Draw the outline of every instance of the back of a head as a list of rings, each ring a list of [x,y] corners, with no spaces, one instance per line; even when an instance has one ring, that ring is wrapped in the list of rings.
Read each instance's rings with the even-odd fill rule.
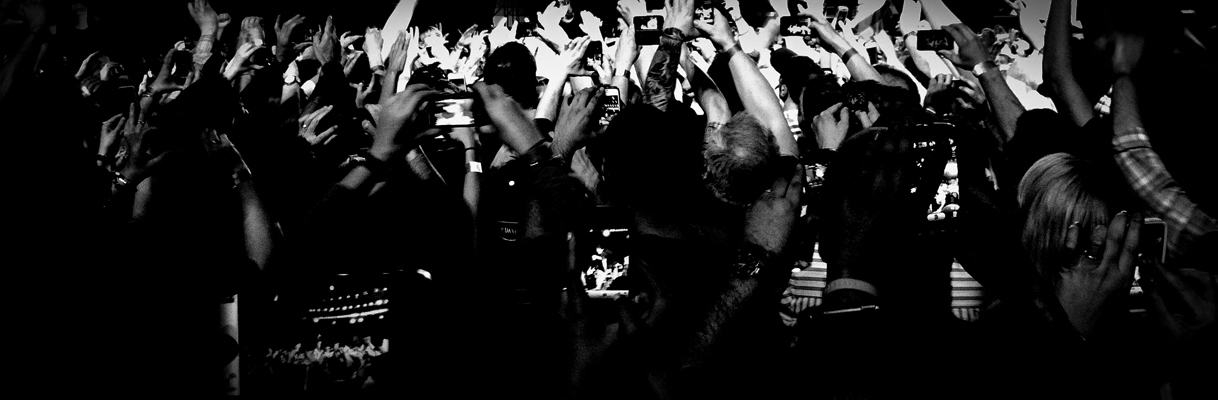
[[[484,68],[484,78],[488,84],[497,84],[504,88],[505,92],[525,108],[532,108],[536,106],[538,99],[536,88],[537,77],[536,79],[537,68],[536,61],[528,48],[521,44],[513,42],[504,45],[496,50],[487,58]]]
[[[913,93],[918,92],[914,78],[904,72],[886,64],[875,64],[874,69],[880,74],[880,83],[884,85],[904,89]]]
[[[703,154],[706,165],[704,178],[708,187],[721,201],[738,206],[747,206],[753,203],[765,190],[771,186],[776,175],[776,167],[779,156],[777,143],[770,131],[757,118],[745,112],[737,114],[721,127],[707,136]]]
[[[1027,171],[1020,182],[1017,190],[1020,207],[1025,218],[1022,239],[1023,246],[1042,274],[1053,277],[1055,269],[1068,266],[1074,256],[1066,248],[1066,233],[1070,225],[1077,222],[1080,229],[1079,243],[1087,243],[1086,236],[1093,226],[1107,225],[1114,209],[1118,207],[1118,191],[1112,189],[1121,185],[1109,169],[1100,164],[1065,153],[1054,153],[1041,158]]]

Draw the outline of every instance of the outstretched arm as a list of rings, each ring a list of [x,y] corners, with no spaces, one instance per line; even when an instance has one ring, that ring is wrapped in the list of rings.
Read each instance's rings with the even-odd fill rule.
[[[715,11],[716,21],[713,26],[708,26],[700,21],[696,22],[698,29],[711,36],[711,40],[720,51],[722,57],[729,57],[729,66],[736,89],[746,110],[768,128],[775,137],[781,154],[786,155],[799,156],[798,147],[784,116],[782,105],[753,60],[743,52],[727,28],[726,18],[721,12]]]
[[[1075,77],[1071,58],[1070,37],[1070,0],[1053,0],[1049,15],[1043,61],[1044,78],[1051,85],[1053,99],[1058,108],[1066,112],[1075,126],[1081,127],[1095,117],[1095,112]]]

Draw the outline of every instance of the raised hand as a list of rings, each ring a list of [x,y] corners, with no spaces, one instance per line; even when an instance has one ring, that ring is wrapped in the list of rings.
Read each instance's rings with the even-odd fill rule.
[[[630,15],[637,16],[647,15],[649,13],[643,0],[620,0],[618,6],[619,12],[623,9],[627,10],[630,14]]]
[[[583,65],[586,52],[591,40],[589,37],[580,37],[567,43],[562,51],[555,60],[555,65],[565,69],[565,73],[569,75],[579,75],[584,73]]]
[[[1091,229],[1090,244],[1080,243],[1080,227],[1076,223],[1067,228],[1066,247],[1075,257],[1073,266],[1061,269],[1058,273],[1059,282],[1056,288],[1057,297],[1075,329],[1084,336],[1090,336],[1094,332],[1107,310],[1118,303],[1120,297],[1128,294],[1133,281],[1134,266],[1136,262],[1142,218],[1138,215],[1130,216],[1124,210],[1115,216],[1106,228],[1100,224]]]
[[[326,144],[333,140],[333,133],[339,128],[335,125],[320,133],[316,132],[321,121],[333,110],[334,106],[329,105],[299,118],[300,126],[298,136],[304,139],[311,146],[316,146]]]
[[[507,26],[507,18],[503,18],[491,31],[489,35],[491,50],[496,49],[507,43],[515,41],[515,23],[510,27]]]
[[[594,41],[603,41],[603,37],[601,31],[602,20],[589,11],[582,11],[580,14],[582,19],[581,30],[587,34]]]
[[[364,37],[363,35],[354,35],[350,32],[344,32],[340,37],[340,44],[343,49],[345,49],[353,44],[358,40]]]
[[[708,25],[700,20],[692,21],[693,25],[717,47],[724,50],[733,47],[737,42],[727,18],[720,10],[716,9],[713,11],[714,17],[714,25]]]
[[[217,16],[218,32],[217,36],[221,36],[218,33],[223,31],[232,21],[232,17],[227,13],[219,13]]]
[[[260,44],[265,42],[265,32],[262,23],[262,18],[257,16],[248,16],[242,22],[241,31],[241,39],[238,43],[251,43]]]
[[[410,48],[412,41],[410,34],[406,31],[400,31],[397,39],[391,48],[386,61],[386,69],[389,71],[400,72],[405,71],[406,66],[413,61],[410,58],[411,52]]]
[[[118,141],[127,118],[122,114],[117,114],[108,120],[102,123],[101,126],[99,138],[98,155],[104,157],[109,157]]]
[[[849,132],[850,121],[848,108],[844,107],[842,103],[837,103],[824,110],[819,114],[813,117],[813,126],[815,130],[817,142],[822,149],[836,150]]]
[[[324,29],[315,33],[313,40],[313,48],[314,54],[318,61],[323,65],[335,60],[339,60],[341,56],[338,38],[333,22],[333,16],[327,18]]]
[[[191,16],[203,34],[214,34],[218,29],[218,15],[207,0],[194,0],[186,5]]]
[[[172,82],[171,78],[171,74],[173,66],[173,56],[178,50],[175,48],[169,50],[163,58],[163,62],[157,76],[154,80],[148,87],[149,94],[155,96],[160,94],[184,89],[183,87]]]
[[[375,87],[372,83],[363,82],[358,85],[355,102],[357,108],[364,108],[365,103]]]
[[[688,37],[694,37],[697,32],[694,29],[694,14],[695,8],[693,0],[665,0],[665,8],[664,29],[671,28],[677,28]]]
[[[421,35],[418,27],[411,28],[404,44],[406,53],[406,68],[410,68],[414,63],[422,57],[423,53],[419,43],[421,38]]]
[[[479,35],[478,32],[478,26],[476,23],[461,33],[461,36],[458,41],[457,46],[460,47],[468,47],[472,45],[477,39]]]
[[[979,36],[968,27],[962,24],[944,25],[943,30],[948,32],[953,38],[956,44],[958,51],[942,50],[938,53],[960,68],[967,69],[971,69],[977,65],[987,61],[992,61],[990,54]]]
[[[295,28],[299,26],[305,19],[305,17],[301,15],[297,15],[281,23],[281,16],[277,16],[274,28],[276,33],[277,45],[281,48],[287,48],[291,46],[291,35]]]
[[[368,56],[372,66],[383,65],[384,59],[381,55],[383,47],[383,38],[380,30],[371,26],[366,31],[364,36],[365,40],[363,44],[363,49]]]
[[[427,134],[423,132],[419,135],[402,135],[403,128],[413,117],[419,108],[428,98],[440,94],[423,84],[408,85],[405,90],[393,96],[383,106],[377,122],[377,133],[374,138],[370,153],[375,157],[382,160],[388,160],[399,154],[407,145],[418,137]]]
[[[599,101],[604,92],[599,88],[591,87],[582,90],[575,94],[566,97],[562,104],[555,127],[554,138],[554,153],[569,156],[585,145],[587,140],[591,138],[590,129],[593,121],[597,121],[599,108]]]
[[[567,5],[561,5],[556,1],[554,1],[542,11],[536,14],[538,27],[549,29],[558,29],[559,25],[564,17],[568,12],[571,6]]]
[[[163,160],[165,153],[154,155],[147,150],[145,140],[148,133],[152,130],[143,119],[144,115],[134,102],[130,107],[122,130],[124,152],[126,156],[124,165],[121,173],[130,181],[135,181],[142,177],[147,176]]]
[[[487,113],[504,142],[513,150],[522,153],[526,152],[534,145],[540,142],[543,138],[541,133],[532,121],[524,112],[520,104],[507,95],[500,85],[489,85],[484,82],[478,82],[473,85],[474,91],[479,95]]]
[[[253,55],[255,51],[265,47],[256,45],[252,42],[240,45],[233,58],[228,64],[225,69],[224,75],[226,79],[231,80],[235,78],[240,74],[250,68],[247,64],[249,58]],[[262,68],[259,66],[252,67],[256,69]]]

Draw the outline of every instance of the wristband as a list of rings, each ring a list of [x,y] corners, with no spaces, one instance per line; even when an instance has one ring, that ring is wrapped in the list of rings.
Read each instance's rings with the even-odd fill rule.
[[[738,41],[732,46],[719,52],[719,55],[728,55],[729,59],[737,53],[744,53]]]
[[[992,69],[997,68],[997,65],[992,61],[985,61],[977,64],[972,68],[972,72],[975,76],[979,77]]]
[[[845,52],[841,55],[841,59],[845,62],[857,55],[859,55],[859,53],[856,49],[852,48]]]
[[[381,160],[373,156],[366,150],[350,156],[342,166],[363,166],[368,169],[371,173],[375,175],[388,169],[388,165],[386,161]]]
[[[483,172],[481,163],[476,161],[471,161],[467,163],[467,173],[481,173]]]
[[[847,278],[838,278],[828,283],[823,292],[826,295],[834,291],[844,289],[850,289],[862,291],[876,297],[879,297],[877,289],[871,284],[867,282],[855,279]]]

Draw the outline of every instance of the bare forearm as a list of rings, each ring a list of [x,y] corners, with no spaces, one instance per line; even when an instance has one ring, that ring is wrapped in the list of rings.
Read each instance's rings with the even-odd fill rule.
[[[998,123],[1007,141],[1014,137],[1018,119],[1025,112],[1025,108],[1007,84],[1003,75],[996,67],[979,77]]]
[[[535,118],[542,118],[554,121],[557,115],[563,88],[567,81],[568,76],[565,72],[551,77],[542,95],[539,100],[536,110]]]
[[[243,226],[245,237],[245,246],[247,257],[257,265],[260,270],[264,270],[273,251],[278,235],[272,221],[255,189],[252,180],[245,180],[236,186],[241,199],[243,216]]]
[[[651,61],[644,86],[644,102],[662,111],[667,111],[669,104],[674,101],[673,95],[676,83],[677,73],[677,67],[679,63],[681,48],[680,44],[681,38],[663,39],[666,43],[658,47]]]
[[[1130,75],[1119,75],[1114,83],[1112,97],[1111,108],[1114,125],[1114,133],[1120,133],[1125,132],[1131,129],[1141,127],[1142,125],[1135,86]]]
[[[1059,108],[1064,109],[1069,115],[1075,126],[1081,127],[1094,118],[1095,114],[1081,87],[1075,79],[1071,57],[1069,25],[1070,11],[1070,0],[1054,0],[1050,10],[1047,31],[1046,45],[1042,65],[1046,80],[1051,82],[1053,99]]]
[[[378,104],[388,104],[390,99],[392,98],[396,91],[398,79],[403,72],[398,70],[387,70],[382,79],[382,85],[380,94]]]
[[[799,156],[798,147],[784,116],[782,105],[769,87],[768,82],[760,72],[753,60],[741,51],[729,51],[729,65],[739,98],[745,104],[745,109],[767,127],[775,137],[781,154]]]

